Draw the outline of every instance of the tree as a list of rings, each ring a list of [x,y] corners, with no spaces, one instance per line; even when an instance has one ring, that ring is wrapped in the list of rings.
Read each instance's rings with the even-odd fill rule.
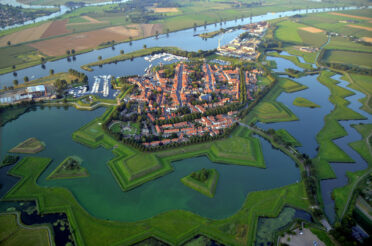
[[[147,47],[146,43],[145,45],[144,43],[143,48],[146,49]]]
[[[28,82],[29,80],[28,76],[25,76],[24,78],[24,82]]]
[[[102,56],[98,56],[98,60],[102,60]]]
[[[7,41],[7,45],[10,46],[11,46],[11,41]]]
[[[18,80],[13,80],[13,85],[16,86],[18,85]]]
[[[14,65],[12,65],[12,69],[15,69],[17,67]]]
[[[124,54],[124,50],[120,50],[120,54],[124,55],[122,54]]]
[[[196,30],[197,26],[197,25],[194,21],[194,30]]]
[[[54,74],[54,70],[52,69],[50,69],[49,74],[52,75]]]
[[[157,39],[159,35],[159,31],[157,30],[156,30],[156,34],[155,35]]]
[[[66,80],[62,80],[58,79],[54,82],[54,85],[59,96],[62,95],[63,91],[67,88],[67,84]]]
[[[70,50],[66,50],[66,53],[69,57],[70,53]]]
[[[75,54],[75,50],[73,49],[71,49],[71,53],[74,54]]]

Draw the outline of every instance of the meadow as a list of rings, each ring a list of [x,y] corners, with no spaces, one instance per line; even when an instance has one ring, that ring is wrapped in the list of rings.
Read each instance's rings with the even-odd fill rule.
[[[372,61],[371,59],[372,53],[360,52],[356,52],[344,50],[331,50],[327,49],[324,54],[322,58],[322,60],[330,63],[334,63],[349,64],[356,65],[361,67],[372,68]]]
[[[316,104],[305,98],[301,97],[297,97],[293,102],[293,105],[301,107],[308,107],[313,108],[320,107],[320,106]]]

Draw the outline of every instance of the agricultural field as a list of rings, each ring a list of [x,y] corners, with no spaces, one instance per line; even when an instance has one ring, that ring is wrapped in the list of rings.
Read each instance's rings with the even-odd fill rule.
[[[372,81],[372,77],[370,76],[363,75],[350,73],[346,73],[345,81],[346,80],[347,80],[351,83],[349,86],[354,89],[360,91],[366,95],[367,96],[360,100],[363,104],[362,109],[371,114],[372,114],[372,96],[371,98],[372,92],[372,87],[371,85]]]
[[[359,52],[355,52],[343,50],[326,50],[322,58],[323,61],[331,63],[349,64],[356,65],[362,67],[368,68],[372,68],[372,52],[370,53]]]
[[[0,54],[1,52],[0,61],[0,73],[9,72],[13,71],[13,70],[10,64],[14,65],[16,69],[19,69],[25,67],[25,65],[36,65],[40,63],[42,57],[45,58],[46,56],[40,53],[38,50],[28,46],[24,45],[18,45],[20,46],[16,46],[4,47],[0,48]]]
[[[24,229],[24,225],[19,225],[17,222],[17,218],[21,215],[17,214],[11,214],[5,213],[0,215],[0,241],[2,246],[20,245],[31,246],[35,245],[46,246],[50,246],[49,235],[48,229],[44,226],[43,228],[34,226],[25,228]]]

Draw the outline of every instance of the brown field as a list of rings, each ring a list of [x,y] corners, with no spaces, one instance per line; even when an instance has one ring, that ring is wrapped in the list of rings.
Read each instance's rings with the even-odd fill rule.
[[[114,40],[119,42],[127,40],[130,36],[135,38],[140,36],[140,31],[135,29],[128,29],[122,26],[118,26],[116,27],[111,27],[93,31],[83,33],[75,34],[70,35],[42,41],[30,44],[30,46],[35,48],[45,54],[49,56],[59,56],[65,54],[66,50],[70,49],[74,49],[78,51],[94,48],[101,44],[105,42]]]
[[[372,18],[368,17],[358,16],[346,14],[334,12],[332,12],[329,14],[336,15],[346,17],[358,19],[372,21]]]
[[[163,29],[162,25],[160,24],[132,24],[127,27],[139,29],[140,30],[143,37],[145,37],[152,36],[156,34],[156,32],[157,30],[159,34],[162,33]]]
[[[178,8],[172,7],[170,8],[155,8],[153,9],[155,13],[174,13],[179,11]]]
[[[47,22],[39,26],[30,28],[23,30],[4,36],[0,38],[0,47],[2,46],[6,46],[8,41],[11,41],[12,44],[16,44],[40,39],[41,37],[51,24],[51,22]]]
[[[41,38],[45,38],[53,36],[65,34],[70,32],[71,31],[67,30],[66,25],[68,20],[66,19],[64,20],[59,20],[52,22],[52,23],[49,27],[43,34],[41,37]]]
[[[107,23],[107,21],[100,21],[89,16],[80,16],[84,19],[90,22],[86,23],[87,22],[79,23],[68,23],[67,26],[74,26],[81,25],[94,24]]]
[[[370,37],[362,37],[361,39],[366,42],[372,43],[372,38]]]
[[[372,28],[370,27],[355,25],[347,25],[350,27],[361,29],[369,31],[372,31]]]
[[[324,32],[323,30],[313,27],[303,27],[299,29],[312,33],[319,33]]]

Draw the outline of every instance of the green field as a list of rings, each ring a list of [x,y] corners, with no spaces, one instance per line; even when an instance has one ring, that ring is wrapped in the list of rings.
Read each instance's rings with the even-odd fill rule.
[[[204,234],[226,245],[251,245],[255,237],[258,217],[276,217],[285,205],[309,211],[310,205],[306,197],[306,192],[303,182],[298,183],[271,190],[253,192],[249,193],[241,209],[233,216],[220,220],[212,220],[204,218],[190,212],[181,210],[168,211],[142,221],[126,223],[95,218],[85,211],[78,203],[71,192],[64,188],[58,187],[40,187],[36,182],[41,173],[46,169],[51,160],[47,158],[37,157],[26,157],[11,170],[9,173],[23,178],[5,195],[4,200],[38,200],[39,213],[66,212],[77,245],[95,245],[132,244],[153,236],[170,244],[180,244],[199,234]]]
[[[36,245],[45,246],[50,246],[49,235],[48,231],[45,227],[43,228],[32,226],[33,227],[28,226],[28,229],[24,228],[17,224],[17,216],[21,216],[18,214],[10,214],[4,213],[0,215],[0,244],[3,246],[10,246],[17,245],[32,246]]]
[[[64,179],[77,178],[88,177],[89,175],[86,169],[87,168],[81,167],[82,159],[76,156],[69,156],[56,167],[54,171],[47,177],[48,180],[57,179]],[[67,162],[72,159],[78,162],[78,167],[71,169],[66,168],[66,166]]]
[[[350,64],[368,68],[372,68],[372,53],[358,52],[349,51],[343,50],[326,50],[321,60],[331,63],[333,63]]]
[[[326,246],[334,246],[335,244],[332,240],[327,232],[323,230],[313,227],[312,228],[311,226],[310,231],[318,237],[318,239],[325,243]]]
[[[30,107],[24,106],[25,107],[19,106],[12,106],[14,107],[3,109],[1,107],[0,116],[0,126],[2,126],[6,124],[8,122],[16,119],[21,115],[26,112],[30,109]]]
[[[274,37],[277,39],[285,42],[294,43],[299,44],[297,43],[302,43],[303,41],[297,30],[302,27],[306,27],[306,25],[301,24],[297,23],[287,20],[280,22],[276,25],[279,27],[275,30]]]
[[[318,78],[319,82],[328,87],[331,92],[329,99],[331,103],[335,105],[335,109],[325,117],[325,125],[317,135],[316,138],[319,145],[319,149],[317,157],[313,159],[313,160],[318,172],[319,178],[323,179],[336,177],[333,171],[329,166],[328,162],[355,162],[350,157],[335,144],[332,140],[348,135],[345,130],[339,123],[338,120],[342,120],[365,119],[365,117],[347,107],[349,103],[345,98],[345,97],[353,95],[354,93],[337,85],[338,81],[329,78],[334,74],[328,71],[322,71]]]
[[[193,178],[191,174],[184,177],[181,180],[182,183],[190,188],[195,190],[199,192],[204,195],[209,196],[207,197],[213,198],[215,193],[216,188],[219,176],[217,170],[213,169],[208,169],[208,178],[203,182],[200,181]]]
[[[301,97],[296,97],[294,101],[293,100],[293,105],[301,107],[306,107],[315,108],[320,107],[320,106],[305,98]]]
[[[41,142],[35,138],[29,138],[19,144],[10,150],[8,151],[11,153],[16,153],[33,154],[37,153],[41,151],[45,148],[45,144]]]

